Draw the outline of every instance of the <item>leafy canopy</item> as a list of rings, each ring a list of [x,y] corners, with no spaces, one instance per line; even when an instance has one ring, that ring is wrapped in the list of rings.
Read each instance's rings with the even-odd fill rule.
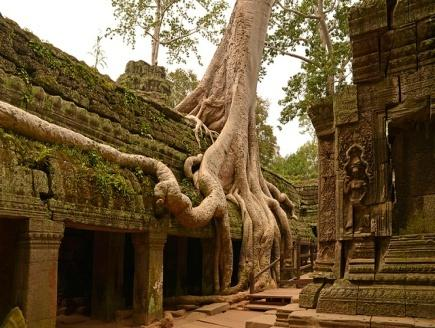
[[[269,31],[264,60],[266,64],[273,62],[276,57],[281,55],[289,57],[289,63],[297,60],[301,62],[301,71],[289,78],[287,85],[283,89],[286,95],[279,103],[283,106],[280,121],[283,125],[298,116],[302,127],[309,128],[311,124],[307,115],[308,108],[322,97],[332,96],[336,90],[346,83],[348,75],[351,55],[348,31],[347,14],[352,1],[348,0],[278,0],[275,4],[269,26]]]
[[[318,178],[318,161],[317,142],[313,140],[307,142],[299,148],[296,152],[285,157],[276,157],[270,167],[273,171],[279,174],[293,182],[300,182],[306,180]]]
[[[151,39],[152,47],[156,47],[163,46],[167,51],[167,59],[169,63],[185,63],[187,58],[194,53],[200,62],[197,46],[199,37],[203,37],[212,42],[217,43],[225,23],[224,13],[228,6],[226,0],[111,0],[117,25],[107,29],[107,35],[120,35],[128,45],[135,46],[137,37],[141,36]]]
[[[170,106],[175,107],[179,103],[191,92],[195,89],[199,82],[195,73],[191,70],[184,70],[179,68],[174,71],[169,73],[167,77],[171,84],[171,93],[169,102]]]
[[[277,144],[277,139],[273,132],[273,128],[266,122],[270,105],[269,101],[257,96],[256,111],[256,124],[257,138],[259,147],[259,151],[260,161],[262,166],[267,167],[279,156],[278,152],[279,148]]]

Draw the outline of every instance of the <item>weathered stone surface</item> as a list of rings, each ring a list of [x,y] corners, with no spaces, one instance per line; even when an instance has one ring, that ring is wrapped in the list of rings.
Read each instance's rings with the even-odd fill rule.
[[[248,320],[245,325],[245,328],[268,328],[273,326],[275,322],[275,316],[273,315],[269,315],[265,314],[253,318]]]
[[[371,328],[414,328],[415,326],[415,319],[413,318],[401,318],[383,317],[375,316],[371,318]]]
[[[435,320],[431,320],[425,319],[415,318],[415,328],[431,328],[435,327]]]
[[[318,302],[317,307],[317,311],[321,313],[333,313],[354,315],[357,314],[358,286],[350,283],[346,281],[342,281],[338,280],[331,286],[323,288],[320,293]]]
[[[345,124],[353,123],[358,121],[358,115],[357,92],[357,88],[354,84],[349,86],[347,86],[336,95],[335,94],[333,104],[334,108],[333,108],[335,119],[335,125],[337,126]]]
[[[435,128],[433,99],[435,94],[434,26],[435,2],[427,0],[405,1],[362,1],[351,10],[349,20],[353,58],[352,67],[354,85],[333,97],[333,112],[324,106],[325,101],[311,109],[310,114],[319,142],[319,247],[313,279],[339,279],[330,287],[322,289],[317,306],[317,312],[387,316],[435,318],[433,241],[435,206],[434,134]],[[405,326],[409,323],[405,320],[401,323]],[[384,323],[390,327],[395,323]]]
[[[329,314],[325,314],[321,313],[317,314],[316,318],[319,328],[370,328],[371,326],[370,320],[371,320],[370,316],[358,316],[356,317],[351,315]]]
[[[299,306],[302,308],[306,308],[311,309],[316,308],[321,289],[326,285],[322,282],[320,283],[312,283],[306,286],[301,292],[299,296]]]
[[[194,311],[199,312],[205,313],[208,315],[213,315],[227,311],[230,307],[229,303],[215,303],[207,305],[206,305],[199,308]]]

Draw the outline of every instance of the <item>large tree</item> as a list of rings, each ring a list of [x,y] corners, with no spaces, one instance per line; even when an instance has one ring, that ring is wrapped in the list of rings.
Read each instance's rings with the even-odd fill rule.
[[[277,140],[273,132],[272,126],[267,123],[268,114],[270,105],[269,101],[258,96],[256,97],[256,128],[259,147],[260,161],[262,166],[267,167],[279,156],[278,153],[279,148],[277,144]],[[184,70],[179,68],[168,74],[168,79],[171,83],[171,89],[170,104],[175,107],[178,104],[190,93],[198,86],[199,81],[195,73],[190,70]]]
[[[216,241],[214,271],[214,286],[217,293],[232,293],[246,288],[250,273],[257,274],[264,270],[254,286],[260,288],[275,286],[279,280],[279,261],[270,269],[266,269],[274,259],[285,258],[291,254],[291,237],[286,209],[291,216],[292,205],[287,196],[279,192],[277,188],[264,179],[260,167],[258,142],[255,127],[256,88],[268,23],[273,0],[237,0],[222,40],[203,78],[196,89],[178,105],[177,109],[219,133],[218,138],[204,153],[188,158],[185,163],[185,174],[192,179],[205,197],[196,208],[187,196],[182,194],[175,176],[167,166],[157,160],[143,156],[124,153],[107,145],[97,143],[77,133],[42,120],[31,114],[12,106],[0,102],[0,123],[3,127],[45,142],[59,143],[98,151],[104,159],[117,163],[123,167],[140,168],[147,174],[155,175],[158,180],[155,189],[156,206],[165,206],[182,225],[193,228],[206,225],[213,221],[216,227]],[[232,270],[232,249],[227,200],[235,203],[240,207],[243,223],[243,236],[239,267],[239,283],[235,286],[230,286]]]
[[[169,62],[185,62],[185,57],[194,54],[200,59],[197,49],[199,35],[215,43],[224,24],[224,12],[227,8],[227,0],[111,0],[117,25],[107,29],[107,35],[121,35],[126,43],[135,46],[137,35],[151,39],[151,53],[150,60],[152,65],[158,64],[160,46],[166,48]]]
[[[192,176],[196,184],[211,201],[205,206],[212,215],[202,219],[205,224],[213,217],[217,223],[217,232],[221,249],[218,253],[217,261],[221,264],[219,274],[214,282],[221,290],[236,291],[246,287],[248,276],[251,272],[257,273],[266,268],[273,259],[288,255],[291,247],[291,238],[287,214],[280,205],[292,207],[290,201],[262,177],[261,171],[255,117],[257,83],[268,23],[274,0],[237,0],[229,24],[210,64],[198,87],[177,106],[176,110],[187,114],[206,125],[210,129],[221,133],[214,144],[208,148],[200,159],[201,163],[198,171],[190,172],[191,165],[185,170]],[[229,289],[231,266],[231,242],[226,205],[226,198],[235,203],[241,208],[243,223],[243,236],[239,267],[239,284]],[[257,287],[274,286],[279,279],[279,264],[262,274],[257,282]],[[280,249],[282,237],[284,249]]]
[[[307,113],[308,108],[320,98],[334,95],[336,89],[345,84],[349,73],[351,54],[348,36],[348,25],[347,21],[348,13],[352,0],[277,0],[274,6],[272,17],[269,24],[270,32],[268,36],[265,51],[265,62],[270,63],[278,56],[287,56],[290,63],[301,62],[301,71],[290,77],[286,87],[284,87],[285,97],[279,102],[283,106],[280,121],[284,124],[298,116],[302,126],[307,127],[311,126]]]

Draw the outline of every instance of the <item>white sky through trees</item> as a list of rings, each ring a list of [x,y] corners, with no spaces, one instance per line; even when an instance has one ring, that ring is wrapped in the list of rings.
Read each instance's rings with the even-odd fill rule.
[[[26,28],[43,40],[51,43],[58,48],[70,54],[92,66],[94,61],[90,53],[98,35],[104,33],[107,27],[114,26],[114,18],[110,0],[40,0],[36,1],[28,0],[0,0],[0,13],[4,16],[16,21],[22,28]],[[274,64],[267,67],[267,73],[258,87],[258,94],[262,97],[271,101],[268,123],[273,126],[282,157],[294,152],[297,148],[310,139],[310,135],[301,135],[300,130],[296,121],[286,124],[281,131],[277,128],[279,115],[281,110],[277,103],[284,95],[282,89],[286,84],[289,77],[301,68],[298,60],[281,57],[276,59]],[[114,81],[123,72],[128,61],[141,59],[150,62],[150,41],[138,38],[135,49],[125,45],[119,36],[112,39],[103,39],[101,43],[106,57],[107,67],[98,69],[104,74],[108,74]],[[174,70],[179,67],[186,69],[191,69],[201,78],[214,53],[215,46],[205,41],[200,41],[199,50],[204,66],[200,66],[194,57],[185,65],[167,65],[164,61],[164,50],[162,49],[159,64],[170,70]],[[229,0],[231,11],[234,0]]]

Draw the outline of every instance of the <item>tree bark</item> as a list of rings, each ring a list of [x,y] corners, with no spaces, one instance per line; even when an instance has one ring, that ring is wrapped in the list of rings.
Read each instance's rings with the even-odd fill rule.
[[[158,65],[158,59],[160,43],[160,33],[162,18],[162,11],[161,0],[156,0],[155,19],[155,23],[152,40],[152,44],[151,65],[154,66]]]
[[[221,132],[216,141],[204,154],[197,176],[200,185],[204,176],[210,176],[219,181],[225,196],[240,207],[243,223],[243,236],[239,267],[239,283],[229,289],[229,273],[223,272],[219,289],[230,294],[247,288],[249,274],[259,272],[280,256],[284,258],[290,256],[291,238],[287,216],[278,200],[274,198],[261,172],[255,124],[255,113],[256,89],[262,54],[273,0],[237,0],[230,21],[223,38],[202,80],[196,89],[175,108],[179,111],[199,118],[209,129]],[[257,289],[276,286],[279,279],[279,263],[273,268],[262,274],[256,284]],[[285,249],[280,249],[280,239],[284,238]],[[231,265],[228,263],[223,270],[231,269]],[[232,242],[229,238],[225,243]]]
[[[20,109],[0,101],[0,126],[39,141],[73,146],[85,150],[98,151],[104,159],[128,168],[141,168],[146,174],[155,175],[158,180],[154,192],[156,206],[165,206],[182,225],[192,228],[200,227],[214,221],[216,228],[216,245],[214,259],[214,289],[217,294],[232,294],[247,288],[249,275],[258,273],[268,267],[271,262],[278,258],[284,259],[290,256],[292,243],[288,219],[294,219],[290,200],[264,179],[261,172],[255,120],[256,87],[268,22],[273,0],[237,0],[229,24],[203,79],[198,86],[177,108],[180,112],[188,113],[206,124],[208,128],[221,132],[215,142],[202,154],[188,158],[185,163],[185,175],[192,178],[204,197],[203,202],[194,208],[188,196],[181,193],[177,180],[169,168],[157,160],[143,156],[123,153],[110,146],[98,143],[80,134],[47,122]],[[232,271],[232,251],[230,227],[227,205],[227,199],[237,204],[241,211],[243,226],[243,236],[239,266],[239,281],[236,286],[230,286]],[[255,286],[259,289],[276,286],[279,281],[279,260],[276,265],[261,275]],[[291,214],[288,218],[284,208]],[[280,248],[282,238],[284,247]]]

